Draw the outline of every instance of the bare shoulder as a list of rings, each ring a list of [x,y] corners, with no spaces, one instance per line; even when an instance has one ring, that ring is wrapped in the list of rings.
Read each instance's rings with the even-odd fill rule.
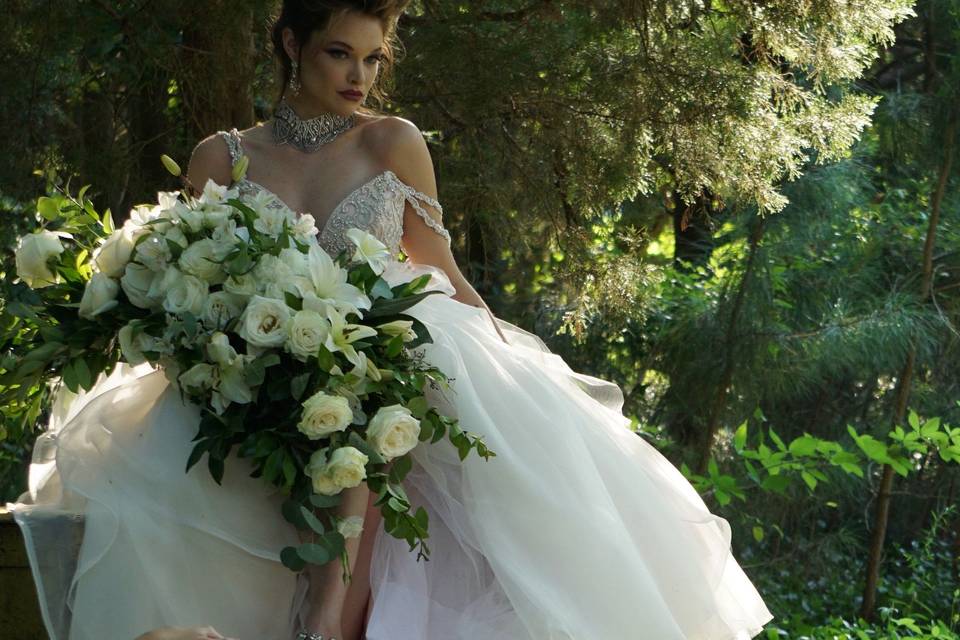
[[[208,179],[212,179],[217,183],[223,185],[229,185],[232,178],[231,174],[232,170],[229,152],[226,142],[221,135],[215,133],[201,140],[195,147],[192,152],[187,172],[187,177],[198,189],[202,189]]]
[[[391,170],[403,181],[417,189],[436,197],[436,186],[432,160],[426,142],[420,129],[410,120],[395,116],[384,116],[365,125],[365,146],[381,165]]]

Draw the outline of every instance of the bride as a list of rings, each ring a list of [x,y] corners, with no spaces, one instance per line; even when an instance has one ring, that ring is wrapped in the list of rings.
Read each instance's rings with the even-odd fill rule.
[[[283,70],[283,92],[272,119],[249,129],[217,132],[196,145],[187,174],[193,184],[224,183],[315,223],[319,245],[334,255],[347,245],[345,229],[358,226],[378,237],[397,257],[384,273],[389,280],[430,272],[443,295],[429,296],[408,311],[427,325],[434,342],[419,347],[426,358],[453,378],[451,387],[430,398],[498,454],[487,461],[473,455],[462,462],[446,440],[413,450],[414,467],[405,482],[412,503],[429,511],[431,559],[418,561],[405,543],[383,532],[378,510],[364,485],[345,492],[339,515],[362,518],[362,532],[346,541],[354,580],[344,585],[337,561],[296,576],[279,562],[279,550],[298,541],[298,532],[278,515],[283,496],[249,474],[244,460],[231,458],[221,487],[198,465],[183,473],[200,413],[183,402],[160,370],[122,365],[81,396],[58,392],[48,431],[37,440],[28,490],[11,509],[23,530],[48,630],[54,640],[149,640],[198,638],[366,640],[746,640],[773,617],[731,553],[730,525],[711,512],[675,467],[628,427],[617,385],[573,371],[535,336],[494,316],[461,273],[452,255],[427,146],[415,124],[363,108],[391,64],[396,26],[404,0],[286,0],[274,26],[273,43]],[[231,171],[242,161],[247,173],[234,182]]]

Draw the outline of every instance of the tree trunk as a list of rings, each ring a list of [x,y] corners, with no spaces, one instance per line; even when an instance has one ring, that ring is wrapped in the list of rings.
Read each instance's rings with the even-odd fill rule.
[[[183,43],[180,58],[180,84],[185,110],[187,133],[193,140],[199,140],[218,130],[234,127],[242,129],[251,126],[255,121],[252,87],[254,81],[256,54],[253,35],[254,23],[254,3],[249,0],[212,0],[204,3],[197,3],[193,9],[184,13]]]
[[[696,470],[698,474],[706,473],[712,450],[714,436],[718,430],[735,369],[736,348],[738,329],[747,289],[755,269],[759,245],[765,229],[765,217],[756,221],[749,238],[749,253],[742,277],[729,316],[723,344],[723,368],[719,382],[714,390],[714,397],[709,410],[707,424],[700,447]]]
[[[863,599],[859,615],[868,621],[874,618],[880,565],[889,516],[890,500],[893,482],[893,469],[888,465],[884,465],[880,486],[878,491],[872,539],[869,550]],[[922,259],[921,302],[930,297],[933,279],[933,254],[942,203],[953,160],[957,125],[958,111],[952,110],[943,137],[943,156],[935,189],[931,199],[931,208]],[[908,406],[917,348],[913,345],[908,354],[907,360],[899,376],[893,421],[894,426],[903,422]]]

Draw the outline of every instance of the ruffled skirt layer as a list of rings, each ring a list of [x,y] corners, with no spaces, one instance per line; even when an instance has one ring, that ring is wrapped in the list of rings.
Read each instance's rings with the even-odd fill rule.
[[[417,561],[407,544],[379,531],[375,540],[371,565],[372,604],[367,640],[738,640],[752,638],[773,617],[731,553],[729,524],[709,511],[687,480],[656,449],[628,428],[618,386],[574,371],[536,337],[500,319],[496,321],[509,342],[503,343],[486,312],[442,295],[431,295],[408,311],[428,326],[434,342],[418,348],[452,379],[450,389],[431,391],[429,400],[483,440],[498,455],[486,461],[472,453],[462,462],[448,441],[417,446],[405,485],[414,506],[423,506],[430,515],[430,559]],[[223,633],[249,640],[290,640],[302,607],[305,584],[279,563],[279,550],[298,541],[296,532],[278,513],[283,496],[249,475],[246,461],[230,459],[222,486],[216,485],[202,463],[183,473],[200,416],[196,407],[184,403],[161,371],[122,365],[79,398],[60,391],[48,431],[38,439],[30,474],[30,490],[9,507],[23,530],[46,622],[53,640],[131,639],[150,628],[210,624]],[[385,276],[394,283],[428,271],[436,276],[432,287],[451,295],[453,288],[438,269],[407,263],[390,263]]]

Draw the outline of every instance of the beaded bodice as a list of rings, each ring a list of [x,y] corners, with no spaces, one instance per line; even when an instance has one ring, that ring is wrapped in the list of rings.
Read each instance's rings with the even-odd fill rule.
[[[413,188],[402,181],[390,170],[385,170],[361,185],[349,194],[333,209],[325,220],[317,219],[318,241],[323,249],[332,255],[354,246],[345,234],[350,227],[357,227],[377,237],[390,251],[392,256],[396,256],[400,249],[400,239],[403,233],[403,216],[405,205],[408,201],[416,213],[431,228],[450,242],[450,235],[442,225],[425,210],[422,203],[429,205],[442,214],[442,208],[437,200]],[[266,205],[271,208],[290,209],[278,196],[262,185],[243,176],[232,184],[244,195],[253,195],[260,191],[265,192],[272,197]],[[232,166],[236,165],[244,155],[239,133],[235,127],[229,131],[220,131],[227,144]]]

